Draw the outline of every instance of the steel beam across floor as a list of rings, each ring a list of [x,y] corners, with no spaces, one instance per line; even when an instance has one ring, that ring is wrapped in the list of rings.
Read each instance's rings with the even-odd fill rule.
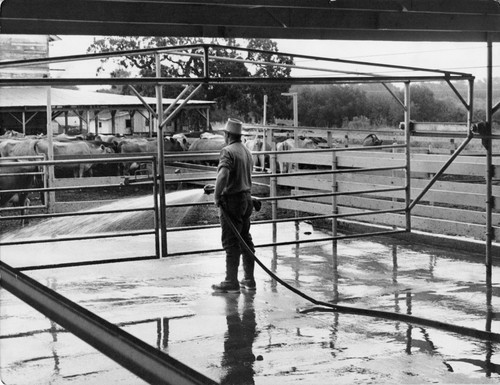
[[[205,385],[216,384],[216,382],[121,329],[43,285],[5,263],[0,261],[1,286],[34,308],[109,357],[144,380],[152,384],[187,385]]]

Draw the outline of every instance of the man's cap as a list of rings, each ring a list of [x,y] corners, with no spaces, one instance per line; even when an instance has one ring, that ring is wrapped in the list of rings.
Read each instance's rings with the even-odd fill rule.
[[[229,118],[225,126],[224,131],[228,132],[229,133],[241,135],[242,133],[242,128],[243,122],[239,120],[235,119]]]

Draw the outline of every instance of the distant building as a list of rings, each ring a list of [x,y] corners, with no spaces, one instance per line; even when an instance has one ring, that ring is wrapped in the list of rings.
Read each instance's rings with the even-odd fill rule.
[[[59,88],[51,88],[52,128],[54,133],[78,133],[89,132],[93,133],[132,134],[136,133],[154,135],[154,129],[157,125],[153,117],[137,97],[98,92],[81,91],[77,89]],[[31,87],[0,87],[0,134],[13,130],[28,135],[46,134],[47,130],[47,87]],[[49,57],[49,43],[61,39],[54,35],[0,35],[0,61],[14,61]],[[208,129],[209,111],[214,102],[195,100],[190,100],[166,129],[170,133],[196,129]],[[33,66],[14,66],[10,68],[0,68],[0,78],[39,78],[50,77],[49,64]],[[203,127],[191,127],[184,125],[190,120],[182,118],[190,109],[194,109],[206,119]],[[156,110],[156,98],[143,98],[152,110]],[[165,109],[175,100],[163,99]]]
[[[0,34],[0,61],[9,61],[29,59],[44,58],[49,57],[49,43],[61,39],[55,35],[4,35]],[[0,78],[38,78],[49,77],[49,64],[44,65],[11,67],[12,68],[0,68]]]

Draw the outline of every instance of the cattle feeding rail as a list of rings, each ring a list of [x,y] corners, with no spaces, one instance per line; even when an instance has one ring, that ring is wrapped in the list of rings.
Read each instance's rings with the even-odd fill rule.
[[[0,86],[46,86],[50,111],[50,87],[61,85],[128,85],[132,84],[155,85],[157,108],[146,107],[154,118],[158,137],[164,137],[165,128],[180,110],[203,86],[232,85],[284,85],[381,83],[392,95],[404,111],[404,138],[402,143],[379,147],[370,151],[362,147],[315,149],[305,149],[281,152],[275,148],[259,153],[270,157],[270,173],[254,174],[253,179],[268,181],[269,195],[260,198],[264,203],[271,202],[272,219],[261,221],[255,221],[253,225],[273,223],[273,239],[271,243],[256,243],[256,247],[276,247],[282,245],[307,243],[381,235],[412,232],[414,224],[411,212],[420,210],[418,204],[430,191],[429,206],[432,211],[437,211],[433,205],[438,196],[448,195],[456,185],[438,181],[439,176],[464,164],[453,165],[473,135],[491,145],[491,126],[472,134],[473,92],[474,76],[458,72],[326,58],[205,44],[106,53],[0,63],[0,67],[16,66],[137,55],[153,55],[156,63],[156,77],[142,78],[118,78],[0,79]],[[445,81],[467,109],[467,117],[462,134],[467,138],[449,159],[423,160],[412,154],[410,142],[416,131],[412,132],[410,90],[411,82]],[[370,71],[356,73],[344,70],[326,70],[336,76],[306,77],[214,77],[211,72],[211,61],[220,59],[215,56],[217,51],[226,49],[323,61],[332,64],[349,64],[409,72],[413,75],[380,75]],[[158,140],[158,156],[142,159],[152,165],[152,176],[124,179],[123,184],[152,184],[155,222],[154,230],[134,231],[127,235],[155,234],[155,254],[143,258],[159,258],[168,256],[217,251],[222,249],[171,252],[167,251],[167,233],[172,232],[219,227],[215,224],[168,228],[166,186],[170,183],[206,183],[215,180],[215,175],[206,171],[200,176],[167,173],[169,165],[203,158],[204,154],[164,154],[163,140]],[[29,282],[16,282],[10,268],[1,263],[2,273],[10,278],[3,286],[46,314],[62,315],[65,327],[105,353],[118,344],[112,337],[113,331],[103,331],[103,338],[82,334],[88,320],[78,307]],[[296,239],[277,242],[276,237],[276,224],[288,221],[312,221],[317,219],[332,222],[331,236],[318,239]],[[493,239],[492,159],[490,147],[483,163],[481,159],[467,163],[467,175],[476,175],[479,168],[487,168],[486,187],[486,224],[477,223],[474,229],[486,229],[486,259],[490,264],[490,283],[491,279],[491,243]],[[161,55],[193,55],[185,49],[196,50],[203,69],[203,76],[171,78],[161,76]],[[338,235],[337,221],[363,217],[377,217],[382,219],[379,230]],[[16,271],[142,259],[141,257],[85,262],[75,262],[19,267]],[[173,104],[164,109],[162,92],[165,85],[184,85],[185,89]],[[311,165],[320,169],[307,170],[298,166],[293,173],[277,173],[278,162]],[[403,83],[404,100],[400,100],[386,84]],[[150,369],[148,362],[125,362],[124,366],[133,368],[140,375],[142,368]],[[468,83],[468,100],[452,85],[456,80]],[[46,193],[67,190],[76,186],[49,186],[34,191]],[[88,215],[77,212],[30,215],[29,218],[44,218],[50,216]],[[478,198],[472,197],[478,190],[470,189],[461,194],[476,208]],[[270,66],[280,64],[261,61],[244,60],[245,64]],[[50,159],[37,164],[48,166],[55,165],[59,162],[75,163],[75,160],[55,161]],[[101,159],[86,159],[91,163],[101,161],[122,162],[122,159],[108,157]],[[294,213],[292,217],[278,218],[278,209],[288,210]],[[208,205],[212,202],[172,204],[172,207]],[[110,184],[86,186],[78,184],[78,189],[95,188],[108,188]],[[188,369],[184,369],[182,377],[189,383],[199,383],[188,378]],[[433,174],[429,181],[417,179],[420,174]],[[125,236],[116,232],[91,237]],[[432,186],[445,187],[440,193],[431,191]],[[0,244],[14,246],[22,242],[13,241]],[[108,211],[114,213],[134,210],[121,209]],[[47,113],[49,135],[51,114]],[[91,215],[102,214],[100,210],[92,210]],[[62,237],[44,242],[61,241]],[[299,212],[315,215],[299,216]],[[136,157],[130,157],[129,161],[138,161]],[[122,340],[131,341],[125,334]],[[61,304],[67,305],[65,309],[59,309]],[[209,154],[212,159],[218,154]],[[158,368],[155,374],[164,368]],[[433,135],[429,132],[422,135]],[[44,301],[49,298],[55,301]]]

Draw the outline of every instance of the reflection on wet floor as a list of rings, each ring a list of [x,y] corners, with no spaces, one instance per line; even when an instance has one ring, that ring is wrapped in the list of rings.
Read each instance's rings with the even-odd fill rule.
[[[374,383],[381,384],[422,383],[499,383],[500,379],[498,344],[416,324],[343,313],[317,313],[301,314],[296,311],[311,305],[286,289],[257,269],[257,293],[235,295],[212,295],[210,285],[219,280],[223,270],[222,253],[212,253],[148,261],[33,271],[29,275],[86,308],[222,384],[330,384]],[[383,238],[342,241],[336,245],[326,242],[258,249],[258,257],[274,272],[288,283],[321,301],[409,314],[458,325],[500,333],[496,317],[500,303],[499,268],[495,265],[490,289],[486,283],[484,265],[481,257]],[[8,384],[139,384],[143,382],[2,289],[0,295],[0,364],[2,379]],[[300,238],[322,236],[322,231],[302,223],[298,229]],[[254,228],[254,238],[269,230]],[[283,231],[295,236],[292,227]]]

